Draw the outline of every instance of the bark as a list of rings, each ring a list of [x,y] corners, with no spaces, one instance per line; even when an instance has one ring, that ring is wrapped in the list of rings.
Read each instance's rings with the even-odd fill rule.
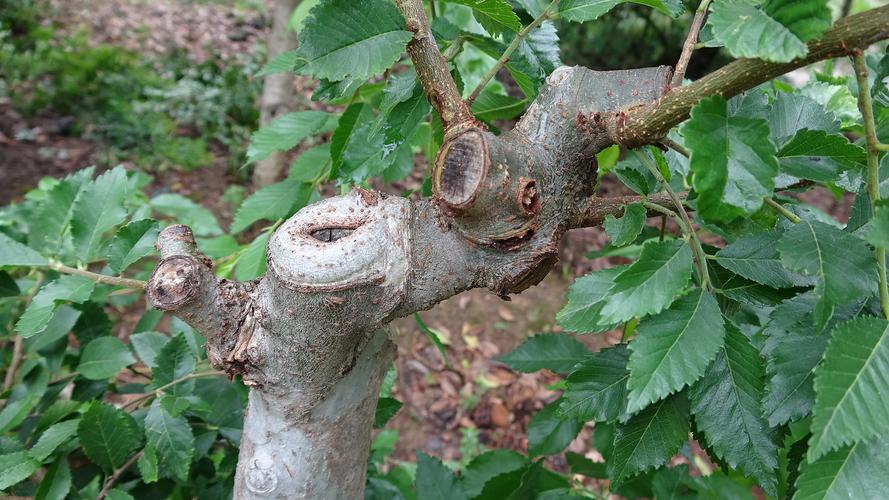
[[[408,47],[428,96],[447,124],[446,139],[433,166],[433,199],[417,201],[358,189],[305,207],[277,229],[269,242],[267,275],[251,283],[236,283],[216,278],[185,226],[171,226],[161,233],[158,244],[162,259],[146,287],[150,304],[177,314],[207,338],[208,358],[215,367],[240,376],[251,389],[235,484],[235,498],[362,498],[374,409],[381,379],[394,353],[386,326],[392,319],[420,311],[469,288],[486,287],[505,298],[540,282],[556,261],[559,241],[567,229],[596,224],[638,198],[598,199],[592,191],[596,174],[595,154],[618,139],[634,145],[656,142],[671,125],[680,122],[696,100],[710,93],[730,94],[774,76],[776,65],[744,60],[684,88],[669,90],[671,71],[666,67],[606,72],[564,67],[555,70],[513,131],[495,137],[474,120],[457,92],[439,53],[418,0],[398,0],[409,28],[418,34]],[[815,48],[825,57],[849,46],[889,36],[889,7],[873,11],[856,26],[844,20],[825,36],[833,48]],[[669,206],[667,198],[654,197],[648,201]],[[638,133],[627,129],[645,116]],[[747,75],[750,67],[766,72],[762,75]]]
[[[294,75],[285,72],[270,74],[265,77],[260,107],[260,122],[261,126],[288,112],[307,107],[305,101],[294,91]],[[296,49],[299,43],[296,34],[288,29],[289,19],[301,0],[269,0],[268,11],[273,23],[267,41],[268,59],[271,60],[282,53]],[[252,181],[255,189],[277,182],[283,175],[287,167],[287,155],[283,152],[274,152],[271,156],[256,163],[254,167]]]

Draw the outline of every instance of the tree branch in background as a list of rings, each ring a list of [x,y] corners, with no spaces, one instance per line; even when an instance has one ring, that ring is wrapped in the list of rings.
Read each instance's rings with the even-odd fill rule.
[[[671,87],[673,88],[682,86],[683,81],[689,61],[698,41],[699,34],[707,15],[709,7],[710,0],[702,0],[696,11],[679,59],[675,67],[673,78],[671,82]]]
[[[397,0],[397,5],[403,16],[408,30],[414,33],[413,39],[407,44],[407,50],[414,64],[418,78],[422,85],[432,106],[439,114],[446,130],[460,124],[473,124],[477,123],[468,105],[464,102],[448,69],[447,62],[439,50],[433,35],[421,0]]]
[[[756,59],[740,59],[686,86],[674,88],[656,103],[613,115],[607,126],[613,141],[631,148],[653,143],[664,137],[670,129],[687,118],[692,107],[702,98],[712,95],[721,95],[728,98],[791,71],[821,60],[848,55],[856,49],[863,48],[889,37],[889,6],[874,9],[838,20],[833,27],[824,33],[821,39],[808,42],[808,56],[785,63],[777,63]]]
[[[526,37],[541,24],[551,15],[550,9],[557,5],[560,0],[553,0],[543,11],[539,16],[517,34],[507,48],[496,62],[494,66],[487,71],[479,83],[466,100],[467,105],[471,106],[490,80],[494,78],[499,70],[510,60],[512,54]]]

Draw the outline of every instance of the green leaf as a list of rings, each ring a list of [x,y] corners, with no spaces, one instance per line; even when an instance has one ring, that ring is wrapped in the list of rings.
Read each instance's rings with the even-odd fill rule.
[[[685,393],[679,393],[657,402],[631,418],[625,423],[617,425],[614,438],[614,448],[613,455],[607,463],[608,475],[614,485],[618,485],[628,478],[654,467],[658,467],[666,463],[688,439],[689,425],[689,404]]]
[[[540,26],[529,33],[519,44],[510,61],[507,65],[507,68],[525,95],[532,99],[536,96],[546,77],[562,64],[559,57],[559,39],[555,24],[551,21],[544,21]],[[508,33],[506,37],[511,43],[513,36]]]
[[[418,312],[414,312],[414,319],[417,326],[420,330],[430,341],[436,348],[441,356],[446,366],[451,367],[448,355],[442,339],[443,337],[441,333],[427,326]]]
[[[629,346],[631,353],[628,366],[630,375],[627,385],[629,391],[627,411],[632,414],[699,379],[722,346],[725,332],[721,312],[715,298],[709,292],[697,289],[675,302],[666,310],[641,322],[634,340]]]
[[[71,236],[68,232],[74,209],[74,203],[85,187],[89,184],[94,172],[94,167],[90,167],[71,174],[58,182],[47,194],[46,198],[40,202],[33,219],[29,224],[30,231],[28,244],[33,248],[55,255]]]
[[[128,184],[126,171],[121,167],[117,167],[102,174],[86,186],[74,202],[71,224],[71,232],[76,253],[80,260],[86,262],[95,257],[100,248],[102,236],[108,231],[122,222],[127,217],[127,212],[122,205],[127,193]]]
[[[153,446],[147,445],[144,449],[143,454],[136,463],[143,482],[148,483],[156,482],[159,478],[158,461],[156,452]]]
[[[373,176],[380,174],[387,165],[384,157],[385,149],[385,138],[380,135],[373,136],[371,133],[374,115],[371,106],[361,103],[351,105],[341,116],[337,127],[331,139],[331,156],[334,168],[338,173],[339,178],[352,182],[361,182]]]
[[[268,242],[272,232],[267,230],[255,238],[243,252],[238,260],[235,275],[239,281],[248,281],[256,278],[265,273],[267,262],[267,252]]]
[[[879,204],[874,207],[875,213],[867,226],[867,230],[865,238],[871,245],[884,249],[889,248],[889,205],[885,204]]]
[[[602,323],[601,312],[616,277],[625,270],[627,266],[616,266],[595,271],[576,279],[569,289],[567,299],[567,304],[558,313],[556,317],[557,321],[566,331],[578,333],[591,332],[596,333],[612,329],[617,326],[617,322],[611,323]]]
[[[401,401],[391,397],[381,397],[378,401],[375,412],[374,423],[374,428],[377,429],[384,427],[389,420],[400,410],[403,405]]]
[[[812,99],[798,93],[791,93],[778,92],[768,107],[768,118],[771,136],[776,145],[782,146],[800,131],[806,129],[810,131],[822,131],[828,134],[835,134],[840,132],[840,123],[835,114],[825,109],[825,107]]]
[[[529,338],[515,349],[496,359],[517,371],[528,373],[543,369],[548,369],[554,372],[564,374],[571,372],[575,365],[592,354],[587,347],[572,336],[564,334],[539,334]]]
[[[823,362],[815,371],[815,404],[813,408],[812,437],[809,442],[808,458],[811,462],[842,446],[861,442],[889,433],[889,401],[883,396],[886,389],[886,375],[889,371],[889,322],[875,317],[858,317],[837,327],[833,332],[825,353]]]
[[[84,452],[90,460],[101,467],[106,471],[112,470],[122,465],[131,454],[141,443],[140,430],[134,418],[126,412],[104,403],[94,402],[83,415],[78,426],[78,435]]]
[[[0,266],[43,266],[48,264],[48,260],[33,249],[25,245],[14,240],[0,231]]]
[[[628,267],[615,278],[601,313],[602,323],[616,323],[659,312],[672,303],[675,297],[681,294],[690,280],[692,269],[692,257],[690,247],[682,241],[652,241],[646,243],[638,260]]]
[[[151,199],[150,204],[153,209],[165,215],[175,218],[179,223],[189,226],[196,236],[217,236],[223,232],[213,214],[206,208],[181,195],[172,193],[158,195]]]
[[[0,298],[13,297],[20,295],[21,291],[15,281],[7,271],[0,271]]]
[[[155,400],[152,404],[145,419],[145,433],[148,445],[152,446],[157,454],[159,469],[168,476],[184,480],[188,477],[194,450],[194,437],[190,427],[183,416],[174,417],[161,407],[159,401]]]
[[[28,452],[22,451],[0,455],[0,490],[4,490],[26,479],[40,467],[40,463],[30,456]]]
[[[298,73],[338,81],[350,77],[362,80],[382,72],[394,63],[403,52],[407,43],[413,36],[411,32],[405,30],[404,20],[392,2],[385,0],[329,0],[321,3],[311,11],[300,37]]]
[[[718,251],[716,256],[718,264],[735,273],[758,283],[775,288],[788,288],[814,285],[814,279],[790,271],[783,266],[777,249],[778,243],[783,233],[778,230],[770,230],[756,233],[740,239]]]
[[[519,18],[513,11],[511,6],[504,0],[444,0],[448,2],[460,4],[471,7],[475,18],[490,35],[498,35],[508,31],[517,32],[521,29],[521,24]]]
[[[774,179],[778,172],[778,162],[775,156],[777,150],[771,141],[768,122],[762,119],[740,116],[727,116],[726,101],[720,96],[713,96],[701,100],[691,111],[691,118],[681,127],[685,143],[691,152],[690,167],[693,174],[692,184],[699,196],[697,200],[698,213],[706,220],[730,222],[736,218],[756,212],[763,205],[763,197],[772,195]]]
[[[506,120],[513,119],[524,111],[528,101],[524,99],[520,100],[506,95],[491,91],[485,88],[472,104],[471,110],[478,119],[488,122],[492,122],[496,120]]]
[[[626,405],[627,381],[629,374],[627,363],[630,355],[626,345],[618,345],[600,351],[588,357],[579,363],[576,368],[566,379],[567,387],[562,397],[562,405],[560,410],[563,414],[581,421],[609,422],[626,416]]]
[[[325,169],[330,167],[331,163],[330,150],[330,142],[310,148],[301,153],[291,164],[288,177],[297,180],[305,182],[312,182],[322,174]]]
[[[827,4],[827,0],[768,0],[764,6],[765,13],[785,26],[802,41],[806,42],[820,37],[832,24],[832,16],[831,11]]]
[[[296,68],[299,57],[297,50],[291,50],[279,54],[272,59],[265,63],[257,73],[252,76],[255,78],[260,78],[271,74],[292,72]]]
[[[46,473],[42,479],[34,497],[35,500],[64,500],[67,496],[71,488],[72,482],[71,472],[66,457],[61,457],[49,467],[47,469]]]
[[[817,461],[809,463],[802,462],[793,500],[852,499],[881,498],[889,489],[889,477],[886,473],[889,468],[889,435],[882,438],[854,444],[826,454]]]
[[[483,453],[472,460],[461,473],[459,483],[469,498],[477,498],[482,492],[486,483],[495,477],[525,468],[528,464],[528,458],[512,450],[506,449],[497,449]]]
[[[89,342],[83,350],[77,370],[84,377],[91,380],[100,380],[107,379],[115,375],[122,369],[136,362],[127,346],[116,337],[100,337]]]
[[[66,301],[81,303],[88,300],[94,289],[95,282],[87,278],[71,275],[65,275],[43,287],[34,297],[16,324],[15,330],[26,339],[45,330],[59,302]]]
[[[633,203],[625,207],[622,217],[618,219],[611,215],[606,216],[603,225],[612,245],[618,247],[627,245],[633,242],[641,233],[645,223],[647,211],[641,203]]]
[[[159,233],[158,222],[152,219],[144,219],[131,222],[119,229],[116,235],[109,245],[107,252],[109,268],[116,273],[120,273],[153,250]]]
[[[231,233],[237,233],[242,231],[258,220],[266,220],[273,221],[286,218],[297,210],[305,206],[308,202],[313,190],[313,184],[289,178],[283,181],[263,187],[254,193],[243,202],[235,215],[231,228]]]
[[[562,0],[559,4],[559,16],[567,21],[582,22],[593,20],[606,13],[614,7],[622,3],[634,3],[651,7],[671,17],[677,17],[685,10],[681,0]]]
[[[814,292],[819,299],[816,309],[815,320],[817,325],[823,326],[832,315],[835,306],[866,297],[876,291],[876,263],[872,252],[863,241],[848,233],[830,225],[816,221],[803,220],[786,231],[777,245],[783,265],[792,270],[819,278]]]
[[[533,415],[529,422],[527,431],[528,443],[528,453],[533,456],[557,454],[564,450],[578,434],[583,425],[583,421],[572,416],[560,414],[559,409],[562,403],[561,399],[546,406]]]
[[[775,427],[806,416],[811,410],[815,395],[813,387],[814,369],[821,360],[827,343],[827,336],[805,331],[804,327],[796,324],[781,335],[771,335],[769,341],[773,345],[767,355],[766,371],[768,378],[765,396],[762,403],[764,412],[770,426]]]
[[[851,143],[842,135],[804,129],[800,131],[786,144],[781,148],[777,155],[779,160],[781,171],[798,178],[813,180],[819,182],[832,182],[837,180],[842,172],[850,169],[863,167],[866,160],[866,151],[861,147]]]
[[[196,360],[186,339],[184,334],[180,333],[168,341],[160,350],[154,360],[155,364],[152,370],[152,385],[156,388],[166,385],[193,372],[196,366]],[[174,394],[180,394],[184,385],[180,383],[169,390]]]
[[[73,419],[54,424],[43,432],[30,451],[31,455],[37,460],[41,462],[51,455],[58,447],[67,441],[76,434],[80,420],[78,419]]]
[[[455,475],[437,459],[419,451],[417,453],[416,487],[418,500],[460,500],[467,499],[466,494],[461,487]]]
[[[130,340],[130,344],[142,362],[149,367],[154,367],[156,358],[162,347],[167,343],[169,339],[165,334],[154,331],[149,331],[131,335]]]
[[[294,147],[305,138],[327,130],[330,125],[331,115],[322,111],[309,110],[309,111],[291,112],[275,119],[259,129],[252,135],[250,144],[247,153],[248,162],[258,161],[268,158],[274,151],[287,151]]]
[[[754,478],[770,496],[777,495],[777,482],[776,471],[778,464],[776,446],[770,435],[770,431],[760,405],[763,389],[763,375],[759,354],[746,337],[731,323],[727,323],[724,347],[705,373],[704,377],[693,386],[689,394],[697,429],[703,432],[710,447],[720,459],[733,468],[737,468],[746,475]]]
[[[732,56],[738,58],[757,58],[775,62],[787,62],[806,55],[807,51],[806,44],[786,26],[761,9],[743,0],[726,0],[713,3],[707,24],[712,27],[713,36],[726,47]]]

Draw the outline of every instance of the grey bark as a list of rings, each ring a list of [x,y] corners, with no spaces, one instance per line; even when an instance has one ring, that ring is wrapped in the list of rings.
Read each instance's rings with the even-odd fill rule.
[[[208,358],[215,367],[240,376],[251,389],[235,485],[235,498],[287,498],[344,499],[362,498],[373,416],[381,380],[395,352],[384,327],[392,320],[429,307],[469,288],[486,287],[505,298],[541,281],[556,261],[559,241],[565,231],[592,217],[589,205],[596,172],[595,153],[610,144],[602,116],[657,99],[666,90],[670,75],[668,68],[607,72],[565,67],[555,72],[515,129],[498,137],[472,125],[449,131],[435,165],[433,200],[410,200],[357,189],[345,195],[326,199],[301,210],[276,230],[268,246],[268,274],[253,283],[238,283],[217,279],[185,226],[171,226],[161,233],[158,244],[162,259],[146,288],[151,304],[179,315],[207,338]]]
[[[294,91],[294,75],[285,72],[272,74],[265,76],[260,106],[260,122],[261,126],[288,112],[307,107],[305,101]],[[295,49],[298,45],[297,35],[288,29],[288,23],[293,12],[299,4],[301,0],[268,0],[268,11],[273,23],[267,40],[268,61],[283,53]],[[287,167],[287,155],[283,152],[274,152],[271,156],[256,163],[254,167],[252,181],[255,189],[277,182],[281,178]]]

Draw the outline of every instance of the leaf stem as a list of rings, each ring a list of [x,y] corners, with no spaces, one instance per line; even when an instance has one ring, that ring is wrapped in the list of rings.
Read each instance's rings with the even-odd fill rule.
[[[489,69],[467,99],[466,103],[469,107],[479,95],[490,80],[494,78],[498,71],[509,61],[512,54],[526,37],[544,21],[550,17],[550,9],[554,6],[558,4],[559,0],[553,0],[543,11],[540,15],[518,33],[497,61],[493,67]]]
[[[673,88],[682,86],[686,70],[692,54],[697,45],[699,34],[709,9],[710,0],[703,0],[699,5],[696,11],[680,56],[675,68],[671,86]]]
[[[858,95],[858,104],[863,118],[867,145],[867,188],[871,203],[871,217],[873,217],[876,204],[880,198],[878,157],[880,152],[879,143],[877,138],[868,78],[868,72],[865,59],[862,50],[858,49],[853,52],[853,63],[859,88]],[[886,249],[881,247],[876,247],[875,252],[879,270],[880,303],[884,316],[889,320],[889,286],[887,280]]]
[[[668,138],[664,138],[660,142],[665,146],[675,151],[686,158],[690,158],[690,153],[687,148],[680,144]]]
[[[447,61],[450,61],[460,53],[463,47],[463,45],[468,38],[464,35],[460,35],[448,46],[442,54],[443,58]]]
[[[648,169],[662,185],[672,200],[677,210],[679,217],[676,218],[682,228],[684,233],[690,238],[692,248],[695,254],[695,259],[698,264],[698,269],[700,276],[702,289],[712,290],[706,258],[706,254],[703,250],[701,242],[686,211],[682,201],[678,195],[666,181],[657,167],[647,155],[643,154],[636,149],[634,152]]]
[[[101,490],[97,496],[97,500],[101,500],[104,499],[126,470],[130,468],[133,464],[141,458],[144,453],[144,449],[130,457],[121,467],[114,470],[111,476],[106,479]]]
[[[778,213],[790,221],[795,224],[796,224],[802,221],[798,216],[791,212],[780,204],[770,197],[764,197],[764,202],[770,207]]]
[[[133,289],[141,290],[145,288],[146,282],[134,279],[110,276],[100,274],[67,266],[58,262],[51,261],[48,266],[51,269],[66,274],[75,275],[88,278],[98,283],[105,284]]]
[[[174,380],[138,397],[128,402],[121,407],[121,409],[126,409],[132,406],[136,407],[140,405],[142,402],[157,396],[162,392],[167,389],[185,381],[193,379],[211,376],[222,376],[224,373],[214,370],[199,372],[194,372]]]

